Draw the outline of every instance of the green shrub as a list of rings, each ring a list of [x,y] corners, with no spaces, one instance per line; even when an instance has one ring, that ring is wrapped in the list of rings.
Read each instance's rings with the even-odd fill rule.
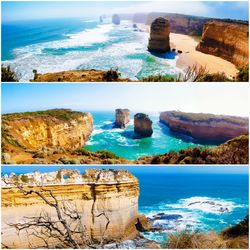
[[[2,64],[1,69],[1,81],[4,82],[18,82],[18,79],[16,73],[9,67],[11,66],[4,67]]]
[[[103,76],[103,81],[111,82],[113,81],[117,81],[121,75],[118,70],[118,68],[113,69],[112,67],[111,69],[105,72]]]
[[[29,179],[26,175],[22,175],[21,177],[21,181],[25,183],[28,183]]]
[[[91,156],[92,154],[90,151],[84,148],[79,148],[75,150],[76,154],[84,156]]]
[[[238,73],[236,77],[236,81],[244,82],[248,82],[249,80],[249,66],[245,66],[247,67],[240,68]]]
[[[171,76],[163,75],[157,74],[159,75],[153,75],[146,77],[142,78],[142,81],[145,82],[176,82],[176,79]]]

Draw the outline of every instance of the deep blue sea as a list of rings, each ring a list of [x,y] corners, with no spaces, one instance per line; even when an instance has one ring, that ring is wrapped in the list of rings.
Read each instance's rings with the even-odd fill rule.
[[[34,78],[32,71],[35,69],[40,73],[54,72],[66,70],[81,69],[92,69],[92,68],[105,70],[118,67],[123,77],[128,77],[132,79],[140,79],[145,76],[153,74],[162,74],[173,75],[178,74],[182,71],[176,67],[176,61],[177,57],[175,53],[167,53],[158,58],[147,51],[148,37],[148,33],[138,28],[133,28],[133,24],[129,21],[122,21],[120,25],[115,25],[111,23],[111,19],[106,18],[103,23],[99,23],[99,17],[94,18],[70,19],[35,20],[31,21],[22,21],[2,24],[2,60],[4,65],[10,65],[17,73],[21,81],[27,81]]]
[[[125,129],[114,128],[115,115],[115,111],[91,112],[94,120],[94,130],[90,138],[85,147],[87,149],[91,151],[104,150],[110,151],[121,157],[132,160],[137,159],[142,156],[149,155],[163,154],[172,151],[178,151],[182,149],[199,146],[212,146],[208,145],[200,144],[191,138],[186,136],[182,136],[179,134],[171,132],[166,125],[159,123],[159,113],[150,113],[149,116],[153,123],[153,133],[152,137],[140,139],[134,139],[134,124],[133,118],[135,113],[131,113],[131,121]]]
[[[115,166],[101,167],[94,166],[93,168],[97,168],[108,169],[112,168],[121,169],[129,169],[139,180],[140,189],[139,206],[139,211],[147,215],[157,227],[162,227],[164,232],[156,232],[146,233],[145,236],[163,243],[169,233],[187,229],[205,231],[214,230],[217,232],[226,227],[236,223],[243,219],[248,212],[249,197],[248,188],[248,166],[226,166],[222,167],[210,166],[191,166],[187,167],[175,166],[161,166],[157,167],[147,166],[133,167],[125,166],[113,167]],[[61,167],[58,166],[2,166],[2,174],[10,174],[12,171],[18,174],[30,172],[37,170],[43,172],[54,171]],[[78,169],[83,173],[85,168],[91,168],[90,166],[86,167],[82,166],[67,166],[67,168],[74,169]],[[153,219],[158,213],[162,213],[160,217]]]

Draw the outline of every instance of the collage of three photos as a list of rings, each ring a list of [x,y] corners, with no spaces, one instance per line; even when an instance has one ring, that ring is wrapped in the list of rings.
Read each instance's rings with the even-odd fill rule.
[[[1,234],[1,248],[6,249],[172,249],[249,249],[249,1],[132,1],[1,1]]]

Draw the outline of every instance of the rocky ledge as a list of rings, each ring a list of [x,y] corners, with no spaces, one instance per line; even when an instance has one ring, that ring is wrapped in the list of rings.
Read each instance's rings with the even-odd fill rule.
[[[160,122],[167,125],[172,131],[186,135],[192,137],[197,140],[209,143],[222,143],[235,137],[242,135],[248,134],[248,130],[249,124],[248,118],[232,116],[219,115],[200,113],[188,113],[176,111],[168,111],[160,113]]]
[[[132,80],[125,78],[121,78],[119,73],[117,71],[113,70],[103,71],[105,70],[99,70],[92,69],[88,70],[71,70],[59,72],[47,73],[43,74],[35,73],[34,78],[31,82],[129,82]]]
[[[138,207],[139,187],[137,178],[126,170],[109,170],[87,169],[82,176],[78,170],[62,169],[54,172],[44,173],[37,172],[18,175],[13,174],[2,177],[2,183],[5,184],[2,189],[2,216],[4,222],[2,225],[3,230],[2,239],[5,245],[15,247],[27,248],[28,242],[24,234],[17,235],[15,229],[10,227],[8,223],[15,223],[23,221],[23,216],[35,216],[41,211],[51,211],[50,207],[45,205],[41,198],[34,193],[25,196],[19,189],[10,184],[6,185],[5,183],[16,183],[16,181],[28,190],[32,189],[39,190],[39,186],[43,184],[43,195],[48,198],[50,193],[46,191],[52,191],[59,203],[64,202],[75,204],[77,210],[82,216],[81,220],[91,240],[98,241],[104,238],[106,242],[120,242],[135,239],[139,234],[139,229],[137,225],[147,225],[148,221],[145,222],[145,218],[138,214]],[[13,212],[16,216],[7,216]],[[18,213],[21,208],[22,213]],[[11,235],[12,242],[9,241]]]
[[[202,38],[196,49],[204,53],[210,54],[221,57],[235,64],[236,66],[241,67],[247,66],[249,63],[249,50],[248,46],[249,42],[249,27],[248,23],[231,22],[217,21],[210,21],[205,24],[203,29]]]
[[[151,52],[160,53],[164,53],[169,51],[170,49],[169,35],[170,33],[170,25],[167,19],[160,17],[158,18],[157,18],[152,22],[150,30],[150,36],[148,46],[148,50]]]
[[[115,112],[115,127],[121,128],[125,128],[126,126],[130,121],[130,111],[127,109],[116,109]]]

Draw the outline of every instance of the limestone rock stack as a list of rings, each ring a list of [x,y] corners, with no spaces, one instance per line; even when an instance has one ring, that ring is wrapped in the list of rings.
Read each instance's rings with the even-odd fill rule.
[[[196,49],[199,51],[221,57],[231,62],[237,66],[242,67],[248,65],[249,61],[249,50],[248,46],[249,40],[249,35],[248,28],[249,30],[249,25],[245,23],[236,22],[230,21],[232,22],[218,21],[210,21],[205,24],[203,29],[202,38]]]
[[[112,17],[112,23],[118,25],[120,24],[120,16],[118,14],[114,14]]]
[[[168,20],[164,18],[160,17],[159,17],[152,22],[150,30],[150,36],[148,46],[148,50],[151,52],[160,53],[164,53],[169,51],[170,49],[170,42],[169,38],[170,30],[170,25]]]
[[[127,109],[116,109],[115,118],[115,127],[121,128],[125,128],[126,126],[130,121],[130,111]]]
[[[141,113],[137,113],[134,117],[134,131],[135,135],[141,138],[147,137],[151,137],[153,133],[152,124],[152,122],[148,116],[148,115]]]

